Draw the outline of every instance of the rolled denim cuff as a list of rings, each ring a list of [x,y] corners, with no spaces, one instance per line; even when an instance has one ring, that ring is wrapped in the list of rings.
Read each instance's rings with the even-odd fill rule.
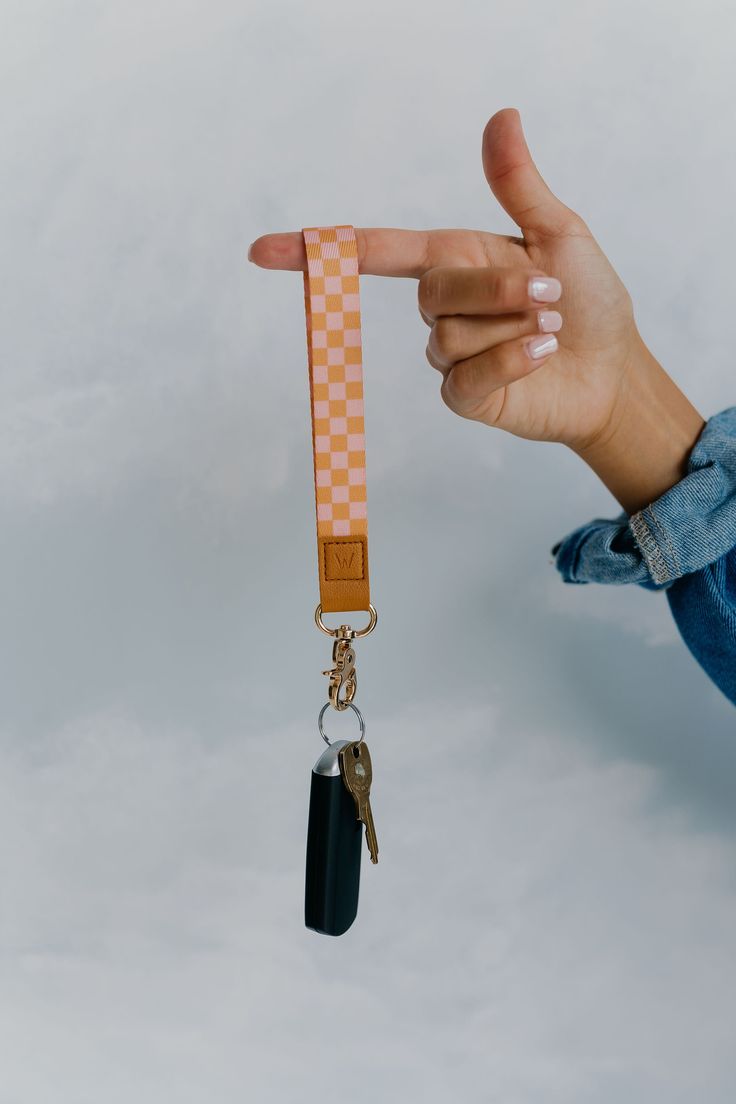
[[[684,575],[694,572],[717,560],[736,546],[736,409],[735,405],[712,416],[706,423],[688,458],[686,476],[652,503],[630,516],[624,511],[612,519],[596,518],[567,535],[552,548],[555,565],[566,583],[596,582],[614,584],[635,583],[649,589],[663,589]]]

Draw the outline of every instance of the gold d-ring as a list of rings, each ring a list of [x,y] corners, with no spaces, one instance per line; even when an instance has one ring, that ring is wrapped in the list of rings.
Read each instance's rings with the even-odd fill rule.
[[[366,636],[375,628],[377,621],[377,611],[373,605],[369,604],[370,619],[368,624],[365,628],[358,630],[349,630],[350,634],[350,638],[358,639]],[[322,619],[322,608],[321,603],[316,607],[315,614],[315,620],[318,627],[326,634],[335,637],[342,634],[340,630],[349,626],[343,626],[333,629],[326,626]]]

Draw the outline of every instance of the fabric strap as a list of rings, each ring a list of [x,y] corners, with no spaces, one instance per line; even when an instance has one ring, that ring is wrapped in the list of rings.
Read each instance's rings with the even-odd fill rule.
[[[362,355],[357,242],[352,225],[303,228],[307,259],[304,288],[310,388],[320,603],[324,613],[370,609],[367,532],[367,514]]]

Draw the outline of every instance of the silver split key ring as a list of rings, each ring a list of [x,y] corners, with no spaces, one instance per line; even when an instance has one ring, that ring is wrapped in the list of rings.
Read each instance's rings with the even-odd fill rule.
[[[353,702],[348,702],[347,705],[356,715],[358,719],[360,731],[360,736],[356,743],[360,743],[364,739],[365,733],[365,724],[363,716],[357,706]],[[321,710],[318,717],[318,726],[320,734],[327,745],[330,746],[331,742],[325,733],[323,727],[323,718],[327,709],[331,707],[332,703],[328,700],[324,705]]]

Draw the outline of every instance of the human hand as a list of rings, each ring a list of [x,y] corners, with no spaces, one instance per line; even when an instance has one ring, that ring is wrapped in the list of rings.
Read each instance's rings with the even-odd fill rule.
[[[505,108],[492,116],[483,132],[482,157],[485,176],[497,200],[523,232],[520,237],[463,229],[420,231],[387,228],[355,229],[360,273],[418,278],[418,310],[431,330],[425,355],[442,376],[441,396],[454,412],[526,438],[565,443],[589,463],[629,511],[650,500],[677,480],[703,421],[647,349],[635,323],[632,299],[583,219],[552,193],[531,159],[516,108]],[[248,258],[264,268],[305,270],[307,257],[301,232],[266,234],[252,243]],[[535,360],[528,352],[528,342],[540,333],[539,313],[552,314],[552,305],[562,314],[560,336],[546,356]],[[530,297],[529,280],[537,275],[561,282],[561,297],[541,304]]]
[[[527,438],[565,442],[573,447],[588,444],[604,432],[613,417],[625,373],[641,342],[634,320],[631,297],[582,219],[553,195],[531,160],[516,108],[496,112],[484,130],[482,148],[484,173],[496,198],[523,232],[523,238],[474,230],[448,229],[428,231],[356,228],[360,273],[417,277],[420,313],[431,330],[425,355],[442,374],[441,395],[454,412]],[[265,235],[252,244],[249,257],[266,268],[305,269],[306,257],[301,233]],[[538,315],[554,306],[562,313],[563,325],[557,350],[538,361],[525,350],[530,337],[540,333]],[[528,280],[534,275],[555,277],[562,285],[562,295],[558,302],[536,303],[527,292]]]

